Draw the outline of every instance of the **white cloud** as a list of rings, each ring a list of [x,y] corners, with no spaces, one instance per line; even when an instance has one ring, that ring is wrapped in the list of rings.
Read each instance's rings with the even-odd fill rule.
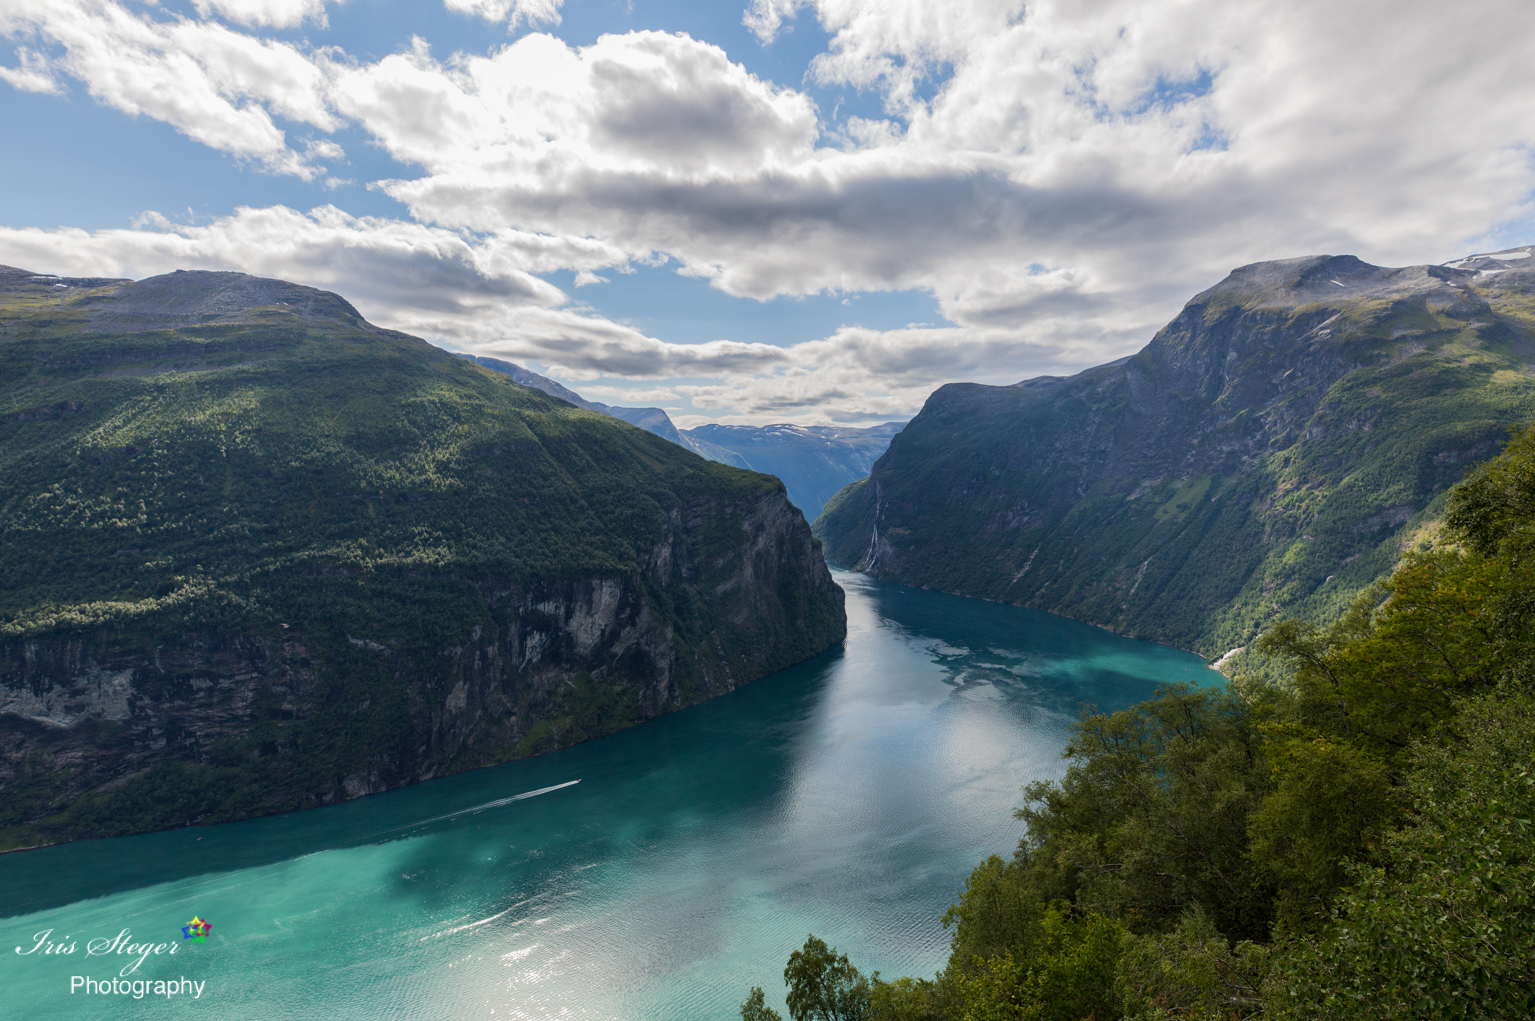
[[[765,44],[770,44],[776,40],[785,22],[792,21],[799,10],[809,4],[809,0],[754,0],[744,12],[742,22]]]
[[[545,262],[560,240],[508,235],[477,244],[450,230],[395,220],[353,217],[330,205],[302,213],[280,206],[261,209],[246,208],[206,225],[179,225],[153,213],[140,220],[147,229],[86,231],[80,230],[0,229],[0,262],[57,274],[137,278],[180,269],[236,270],[336,290],[354,302],[365,315],[384,325],[407,323],[421,332],[450,337],[449,330],[424,330],[426,324],[482,319],[490,308],[560,305],[566,298],[557,288],[529,274],[527,267]],[[614,259],[622,256],[593,244],[585,253],[572,249],[573,241],[554,261]]]
[[[636,33],[577,50],[549,37],[529,37],[495,55],[446,66],[403,57],[358,70],[343,81],[341,106],[422,175],[384,186],[423,219],[488,231],[506,226],[606,238],[623,247],[662,250],[725,292],[761,298],[835,290],[931,289],[949,319],[967,328],[1011,328],[1019,340],[1070,347],[1079,358],[1117,354],[1147,338],[1188,296],[1240,263],[1316,251],[1350,251],[1385,262],[1448,256],[1469,238],[1528,211],[1535,126],[1525,115],[1523,69],[1535,53],[1518,4],[1484,2],[1471,20],[1433,5],[1303,3],[1256,6],[1195,0],[1172,7],[1129,2],[1016,4],[976,2],[947,5],[827,1],[815,7],[835,42],[814,67],[820,80],[884,88],[894,119],[840,126],[843,148],[826,148],[805,96],[756,80],[712,47],[681,37]]]
[[[528,35],[488,57],[461,57],[446,66],[432,59],[423,39],[411,51],[342,73],[335,89],[337,108],[363,125],[399,160],[428,168],[428,178],[395,184],[404,192],[414,184],[432,188],[450,206],[455,194],[496,200],[480,218],[502,220],[515,209],[497,197],[506,189],[559,201],[579,184],[551,191],[550,184],[569,175],[654,180],[683,188],[714,179],[752,179],[811,158],[818,128],[813,104],[803,95],[755,78],[717,47],[680,35],[641,32],[604,37],[579,50],[545,34]]]
[[[598,266],[625,261],[629,254],[589,240],[513,233],[479,238],[403,221],[352,217],[327,205],[304,213],[283,207],[247,208],[208,224],[183,226],[151,212],[133,230],[0,229],[0,263],[64,275],[141,277],[180,268],[231,269],[333,289],[350,299],[369,320],[469,351],[549,366],[552,374],[569,381],[608,379],[581,389],[586,396],[618,403],[689,402],[730,421],[757,421],[809,414],[824,420],[873,420],[914,413],[938,379],[956,376],[1005,383],[1021,357],[1018,339],[1008,331],[910,329],[886,332],[849,328],[821,340],[784,347],[724,341],[696,344],[670,343],[568,305],[565,294],[530,273],[568,265]],[[612,377],[634,380],[694,380],[662,386],[614,387]],[[1053,368],[1056,352],[1038,348],[1031,355],[1038,368]]]
[[[335,162],[345,162],[345,150],[338,144],[328,139],[310,139],[305,142],[304,148],[309,157],[323,159]]]
[[[327,61],[287,43],[255,38],[214,22],[140,15],[111,0],[10,0],[0,11],[0,35],[32,34],[58,47],[58,55],[39,60],[35,74],[65,73],[83,82],[95,99],[131,115],[144,115],[169,123],[193,139],[216,149],[250,159],[269,170],[311,179],[323,172],[287,146],[284,131],[273,121],[273,113],[330,132],[342,123],[328,107],[326,96],[329,73]]]
[[[39,93],[54,94],[61,92],[62,88],[57,80],[47,59],[43,55],[25,47],[18,47],[16,53],[19,65],[15,68],[0,67],[0,79],[20,90]]]
[[[673,403],[682,400],[682,396],[668,387],[640,388],[629,388],[599,384],[587,384],[582,385],[581,395],[588,399],[621,406],[632,405]]]
[[[443,0],[447,9],[478,16],[492,22],[508,21],[508,31],[515,28],[520,24],[560,24],[563,0]]]
[[[484,54],[434,58],[427,42],[371,63],[236,32],[216,22],[137,13],[109,0],[12,0],[0,12],[0,32],[32,46],[1,76],[19,88],[50,88],[67,75],[116,108],[164,120],[207,145],[306,177],[345,155],[322,135],[350,122],[416,173],[375,185],[408,204],[418,223],[348,218],[340,211],[244,210],[214,226],[152,235],[5,235],[57,260],[77,249],[143,272],[184,257],[335,286],[384,323],[591,379],[606,374],[663,382],[694,405],[727,416],[782,415],[812,407],[828,417],[908,414],[936,384],[961,377],[1001,382],[1117,357],[1139,347],[1192,294],[1246,261],[1342,251],[1387,264],[1445,260],[1511,223],[1532,226],[1535,136],[1524,83],[1535,56],[1526,0],[1374,0],[1231,4],[1225,0],[1036,0],[754,0],[745,21],[765,41],[786,30],[790,18],[817,18],[833,41],[809,69],[814,84],[879,90],[886,116],[827,121],[805,90],[758,79],[717,46],[674,33],[609,34],[582,48],[536,33]],[[672,344],[575,308],[534,274],[567,269],[581,286],[663,257],[727,293],[750,297],[907,289],[931,291],[953,327],[878,332],[848,329],[806,345]],[[512,24],[559,17],[553,0],[448,0],[454,9]],[[305,143],[291,144],[281,123],[304,126]]]
[[[327,22],[325,14],[325,0],[194,0],[195,8],[205,17],[214,12],[230,20],[252,26],[295,27],[309,21],[324,26]]]

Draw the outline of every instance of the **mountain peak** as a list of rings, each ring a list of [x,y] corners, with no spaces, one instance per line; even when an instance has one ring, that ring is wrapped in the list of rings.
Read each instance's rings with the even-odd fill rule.
[[[1493,253],[1473,255],[1443,265],[1447,269],[1474,272],[1484,278],[1490,275],[1511,272],[1521,275],[1535,274],[1535,245],[1526,245]]]
[[[1318,255],[1300,258],[1250,264],[1235,269],[1221,282],[1195,296],[1188,304],[1233,303],[1256,306],[1293,305],[1318,303],[1331,304],[1343,299],[1365,297],[1380,298],[1444,289],[1451,286],[1446,278],[1456,274],[1441,267],[1417,266],[1398,268],[1376,266],[1351,255]]]
[[[12,266],[0,265],[0,292],[12,292],[62,290],[66,288],[91,288],[132,283],[128,278],[96,278],[63,277],[50,274],[42,274]]]
[[[1233,269],[1223,281],[1193,297],[1188,306],[1231,302],[1256,306],[1293,305],[1319,303],[1332,304],[1343,298],[1393,298],[1441,291],[1446,299],[1456,301],[1465,284],[1475,280],[1485,284],[1491,275],[1510,273],[1535,280],[1535,246],[1525,246],[1494,253],[1475,255],[1440,265],[1423,264],[1404,267],[1378,267],[1351,255],[1317,255],[1249,264]]]
[[[90,332],[128,333],[242,321],[254,310],[265,309],[291,314],[305,321],[336,320],[358,326],[368,325],[355,307],[335,293],[290,282],[227,271],[181,270],[124,284],[111,293],[91,301]]]
[[[84,315],[84,332],[124,334],[177,329],[187,327],[251,322],[253,313],[295,317],[309,325],[334,325],[375,330],[349,302],[333,292],[280,280],[229,271],[180,270],[135,281],[127,278],[73,277],[40,274],[16,267],[0,266],[0,293],[43,293],[68,297],[71,305]]]

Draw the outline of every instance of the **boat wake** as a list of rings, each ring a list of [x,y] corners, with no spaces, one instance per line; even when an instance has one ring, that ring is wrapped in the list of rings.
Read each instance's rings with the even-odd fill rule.
[[[503,806],[578,784],[582,781],[577,779],[559,784],[495,800],[449,813],[399,826],[380,832],[378,836],[417,828],[438,822]]]

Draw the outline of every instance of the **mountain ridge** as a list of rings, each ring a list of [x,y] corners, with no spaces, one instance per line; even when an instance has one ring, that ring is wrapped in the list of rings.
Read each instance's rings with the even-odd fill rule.
[[[1436,266],[1377,268],[1350,256],[1317,256],[1244,266],[1196,296],[1140,353],[1066,377],[1039,377],[1001,388],[961,382],[940,387],[874,466],[870,477],[837,493],[813,527],[835,561],[886,579],[1050,610],[1213,657],[1244,644],[1282,612],[1331,614],[1391,568],[1404,541],[1433,519],[1435,500],[1466,466],[1497,451],[1508,428],[1535,415],[1535,274],[1527,247]]]

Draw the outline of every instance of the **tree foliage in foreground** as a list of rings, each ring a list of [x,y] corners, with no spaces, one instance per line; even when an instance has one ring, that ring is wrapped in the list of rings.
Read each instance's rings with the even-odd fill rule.
[[[1350,865],[1353,886],[1338,896],[1333,924],[1317,938],[1282,938],[1269,994],[1275,1016],[1324,1019],[1391,1019],[1407,1017],[1516,1019],[1535,1015],[1535,763],[1535,700],[1523,693],[1506,699],[1482,698],[1463,710],[1464,743],[1423,749],[1410,784],[1414,823],[1386,836],[1385,866]]]
[[[843,1014],[795,1014],[796,1021],[859,1017],[875,1021],[1104,1021],[1131,1019],[1511,1019],[1535,1016],[1535,504],[1535,428],[1453,490],[1440,542],[1408,551],[1388,584],[1363,596],[1329,628],[1291,622],[1273,628],[1262,644],[1294,666],[1294,680],[1282,687],[1236,682],[1228,690],[1171,688],[1121,713],[1084,715],[1064,753],[1070,764],[1062,781],[1026,788],[1025,836],[1010,859],[991,857],[977,868],[943,922],[954,930],[948,964],[934,979],[871,980],[844,987],[863,1001]],[[742,1012],[747,1021],[774,1018],[758,988]]]

